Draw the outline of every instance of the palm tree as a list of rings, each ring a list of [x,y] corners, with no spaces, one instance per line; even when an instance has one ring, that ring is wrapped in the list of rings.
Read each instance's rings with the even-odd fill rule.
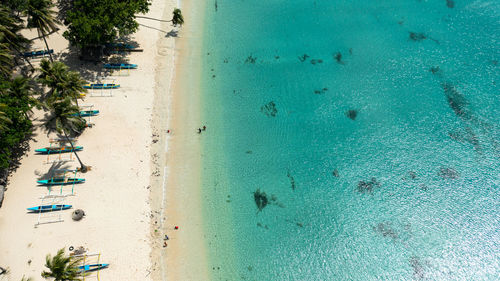
[[[83,79],[82,79],[79,73],[75,71],[67,71],[65,77],[63,87],[60,91],[62,96],[67,96],[72,98],[75,102],[77,106],[78,107],[79,107],[78,103],[78,99],[82,98],[84,93],[88,92],[86,91],[88,90],[83,87],[87,82]]]
[[[72,103],[71,97],[64,97],[66,98],[53,100],[51,102],[47,103],[47,107],[51,110],[52,115],[46,120],[45,126],[49,132],[54,131],[64,134],[65,138],[70,144],[74,153],[77,158],[80,165],[80,171],[84,173],[88,171],[88,166],[84,165],[74,148],[73,144],[68,135],[77,134],[81,133],[86,124],[85,120],[78,115],[79,111],[78,107]]]
[[[5,78],[9,78],[12,74],[12,66],[13,66],[12,62],[12,58],[6,45],[7,44],[4,44],[0,43],[0,72]]]
[[[37,99],[33,97],[35,93],[33,89],[32,80],[25,76],[16,76],[9,82],[9,86],[7,90],[7,94],[11,97],[14,97],[13,105],[18,108],[23,110],[26,118],[28,118],[28,112],[31,112],[31,108],[36,105],[40,105]]]
[[[38,81],[43,85],[48,87],[49,91],[41,98],[45,99],[48,98],[52,95],[54,91],[62,86],[64,79],[64,74],[67,70],[67,66],[61,62],[51,62],[43,58],[40,63],[40,73],[38,77]]]
[[[53,258],[49,253],[46,257],[46,262],[45,266],[50,270],[48,271],[43,271],[41,274],[42,277],[46,279],[50,278],[54,278],[54,281],[68,281],[81,280],[78,276],[78,266],[77,266],[81,259],[75,259],[71,257],[64,255],[64,248],[61,248]]]
[[[8,128],[7,124],[11,124],[12,122],[7,116],[5,112],[6,106],[5,104],[0,104],[0,132],[2,132],[8,129]]]
[[[181,25],[184,23],[184,19],[181,10],[177,8],[175,8],[173,12],[173,16],[172,20],[171,20],[174,26],[179,25],[183,26]]]
[[[9,49],[16,52],[20,57],[24,58],[27,63],[31,66],[32,70],[34,70],[34,68],[30,61],[25,57],[24,57],[22,52],[25,48],[29,41],[23,36],[19,32],[22,28],[21,23],[20,25],[21,19],[15,18],[12,14],[7,8],[0,6],[0,43],[7,43]]]
[[[45,37],[45,35],[53,31],[57,30],[57,24],[60,24],[55,17],[55,11],[51,10],[55,6],[51,0],[28,0],[27,11],[28,20],[27,27],[30,28],[37,28],[39,36],[43,37],[47,50],[49,51],[49,47]],[[53,58],[51,53],[49,52],[50,60],[53,62]]]
[[[43,85],[48,87],[49,91],[41,98],[49,101],[59,99],[63,99],[70,96],[76,103],[78,105],[78,100],[87,90],[82,87],[86,82],[81,77],[78,72],[69,71],[69,69],[63,62],[50,62],[46,60],[42,60],[40,64],[40,69],[41,73],[38,77],[38,81]]]

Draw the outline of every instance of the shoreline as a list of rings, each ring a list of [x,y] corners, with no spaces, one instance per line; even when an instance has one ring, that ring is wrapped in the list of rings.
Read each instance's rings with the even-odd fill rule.
[[[196,128],[200,127],[200,85],[202,43],[203,18],[197,15],[205,12],[204,6],[196,6],[195,1],[182,1],[180,7],[187,22],[179,30],[178,37],[170,44],[163,38],[158,39],[158,45],[166,49],[165,52],[173,54],[159,64],[171,63],[174,70],[168,79],[161,71],[157,71],[156,78],[157,89],[155,98],[152,122],[159,140],[152,148],[151,154],[154,168],[161,175],[152,177],[151,201],[154,207],[156,223],[152,220],[151,233],[154,238],[152,256],[154,280],[204,280],[208,277],[202,213],[200,176],[201,172],[201,150],[200,135],[196,134]],[[162,244],[165,233],[169,236],[168,246],[164,248]],[[162,91],[168,91],[169,95],[161,95]],[[167,107],[168,116],[164,115]],[[174,226],[180,226],[177,231]],[[168,88],[168,81],[172,81]]]

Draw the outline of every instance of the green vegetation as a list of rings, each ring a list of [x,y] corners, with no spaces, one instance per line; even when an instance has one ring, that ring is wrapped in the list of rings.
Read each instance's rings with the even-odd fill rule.
[[[4,44],[0,44],[0,75],[1,75],[7,78],[11,75],[12,68],[13,64],[12,62],[12,58],[8,49],[6,45]]]
[[[125,36],[134,33],[138,28],[138,24],[135,19],[135,13],[146,13],[149,9],[150,1],[146,0],[130,0],[126,1],[118,0],[108,0],[104,1],[98,0],[74,0],[72,4],[72,9],[67,12],[63,23],[69,28],[63,35],[73,45],[82,48],[99,46],[108,43],[114,42],[120,36]]]
[[[29,78],[20,77],[12,79],[3,79],[0,82],[0,137],[0,168],[6,168],[10,166],[15,151],[19,144],[27,138],[31,133],[31,128],[32,124],[30,119],[28,118],[28,114],[35,102],[32,97],[30,92],[24,87],[30,87],[25,85],[31,82]]]
[[[22,21],[16,16],[7,7],[0,5],[0,43],[3,47],[11,51],[12,53],[22,57],[22,52],[26,50],[26,47],[29,41],[18,33],[22,28]],[[34,68],[29,60],[24,60],[32,67],[30,68],[34,70]]]
[[[12,122],[6,115],[5,111],[6,107],[5,104],[0,104],[0,132],[2,132],[8,129],[8,124],[12,124]]]
[[[0,169],[9,167],[14,159],[16,150],[20,143],[30,135],[32,123],[28,116],[31,109],[36,103],[32,96],[31,83],[31,79],[24,77],[13,77],[14,69],[14,56],[24,51],[28,40],[18,33],[22,29],[21,20],[7,7],[0,5]]]
[[[54,281],[68,281],[81,280],[78,276],[78,264],[80,261],[80,259],[75,259],[64,254],[64,248],[59,250],[53,258],[49,253],[46,257],[46,262],[45,266],[50,270],[48,271],[43,271],[41,275],[44,279],[52,279],[52,277]]]
[[[86,90],[82,87],[86,83],[77,72],[69,71],[69,69],[63,62],[50,62],[46,60],[42,60],[40,64],[40,73],[38,80],[41,84],[47,87],[48,91],[42,95],[42,99],[45,100],[45,106],[50,110],[52,114],[45,124],[48,131],[54,131],[60,134],[63,133],[66,138],[73,148],[73,143],[69,141],[69,135],[79,135],[85,129],[86,121],[80,117],[80,112],[78,104],[78,100]],[[75,150],[73,152],[79,161],[80,167],[80,171],[86,172],[88,168],[83,163]]]
[[[54,5],[51,0],[27,0],[27,8],[26,12],[28,17],[27,20],[27,28],[36,28],[38,32],[38,35],[42,37],[46,46],[47,51],[50,50],[45,36],[51,32],[56,31],[58,22],[55,18],[55,12],[53,11]],[[52,53],[49,53],[51,62],[53,60]]]
[[[183,22],[184,24],[184,19],[181,10],[177,8],[175,8],[173,12],[172,24],[175,26],[178,25],[182,26]]]
[[[77,72],[71,71],[64,63],[56,61],[50,53],[50,61],[42,60],[38,70],[31,64],[30,60],[22,55],[27,51],[31,42],[19,33],[24,28],[36,28],[39,36],[44,42],[46,49],[50,49],[46,37],[58,29],[58,18],[63,20],[68,29],[63,35],[74,45],[81,48],[92,47],[99,47],[104,44],[114,42],[120,36],[130,35],[137,30],[138,24],[135,20],[135,14],[149,11],[150,0],[77,0],[67,1],[62,12],[56,13],[53,0],[0,0],[0,169],[5,169],[17,163],[16,158],[20,156],[26,148],[26,140],[32,135],[32,123],[31,119],[33,106],[51,111],[45,123],[47,130],[62,134],[67,138],[80,134],[86,127],[86,121],[79,116],[78,100],[86,90],[82,87],[86,83]],[[172,22],[180,25],[184,22],[180,10],[176,9]],[[84,165],[75,151],[83,173],[89,168]],[[36,80],[32,77],[35,70],[37,74]]]
[[[73,152],[79,161],[80,167],[80,172],[87,172],[88,167],[84,165],[77,153],[74,149],[73,143],[69,139],[69,135],[80,134],[84,129],[86,125],[86,121],[78,115],[79,111],[79,107],[73,104],[73,99],[69,96],[61,99],[57,99],[52,101],[47,104],[52,114],[46,121],[45,126],[49,132],[54,131],[60,134],[62,133],[71,145]]]
[[[58,99],[64,99],[68,97],[72,98],[78,106],[77,99],[82,96],[80,95],[88,91],[82,87],[87,82],[81,78],[78,72],[70,71],[68,67],[63,62],[50,62],[46,60],[42,60],[40,64],[40,75],[38,76],[38,80],[42,85],[47,87],[48,91],[43,95],[43,99],[48,101],[48,103],[54,102]]]
[[[27,0],[0,0],[0,5],[1,5],[8,8],[17,16],[21,13],[26,10]]]
[[[23,74],[23,68],[19,66],[18,60],[26,50],[29,41],[19,33],[23,27],[22,22],[12,10],[0,4],[0,169],[4,169],[14,164],[15,158],[22,154],[21,144],[31,135],[32,129],[31,114],[33,107],[43,105],[52,112],[50,120],[58,120],[55,131],[72,134],[77,128],[80,133],[85,127],[85,121],[79,117],[66,118],[63,112],[79,112],[77,105],[77,98],[86,90],[82,87],[85,82],[77,72],[70,71],[66,65],[60,62],[50,62],[46,60],[42,60],[39,78],[35,80],[28,76],[18,75],[20,69]],[[48,45],[45,36],[57,28],[54,18],[53,5],[50,0],[28,0],[9,4],[20,9],[22,3],[26,4],[22,12],[27,15],[27,26],[37,28],[48,49]],[[33,91],[37,82],[48,90],[44,94]],[[80,162],[83,170],[87,168]],[[64,110],[63,106],[69,107]]]

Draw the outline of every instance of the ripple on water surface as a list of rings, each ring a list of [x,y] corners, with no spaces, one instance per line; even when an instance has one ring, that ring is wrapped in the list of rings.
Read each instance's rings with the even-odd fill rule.
[[[210,129],[203,136],[203,185],[210,266],[215,280],[473,280],[493,280],[498,274],[499,211],[500,103],[497,93],[499,43],[491,34],[500,30],[497,5],[490,1],[293,1],[219,1],[207,13],[203,82],[204,120]]]

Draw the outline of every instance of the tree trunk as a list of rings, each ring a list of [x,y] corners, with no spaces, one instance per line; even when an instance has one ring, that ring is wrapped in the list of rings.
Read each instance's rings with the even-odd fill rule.
[[[48,44],[46,40],[45,34],[43,30],[41,30],[42,36],[46,46],[47,52],[49,53],[50,61],[53,62],[53,58],[51,53],[50,53]]]
[[[78,108],[78,117],[82,118],[81,115],[80,107],[79,106],[78,102],[78,98],[75,98],[76,105]]]
[[[173,20],[163,20],[149,17],[141,16],[135,16],[136,18],[140,18],[145,19],[154,20],[162,22],[170,22]]]
[[[63,128],[63,132],[67,140],[70,144],[75,155],[76,156],[79,163],[81,167],[80,171],[83,173],[86,173],[87,171],[87,167],[83,164],[76,151],[72,142],[69,138],[65,130]]]

